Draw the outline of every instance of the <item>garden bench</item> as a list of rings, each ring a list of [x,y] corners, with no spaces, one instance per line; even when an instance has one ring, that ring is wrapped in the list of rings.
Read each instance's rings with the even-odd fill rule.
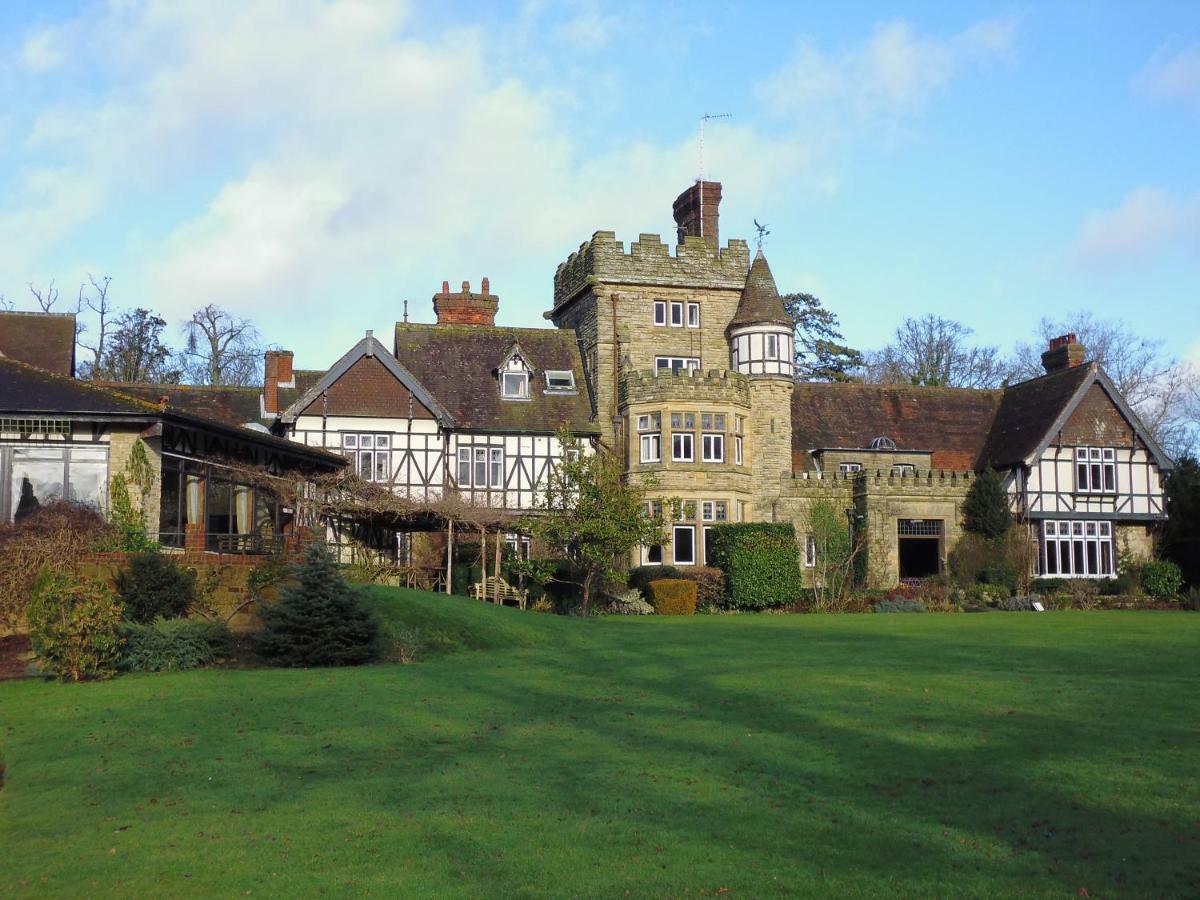
[[[498,576],[488,576],[481,582],[473,583],[471,596],[476,599],[485,600],[494,600],[502,603],[507,599],[511,598],[516,600],[520,609],[525,609],[528,595],[527,590],[514,587]]]

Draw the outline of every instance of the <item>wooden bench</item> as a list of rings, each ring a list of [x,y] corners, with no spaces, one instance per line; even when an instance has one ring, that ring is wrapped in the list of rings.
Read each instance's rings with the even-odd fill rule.
[[[471,596],[476,599],[497,601],[502,603],[507,599],[515,599],[520,609],[525,610],[528,594],[527,590],[519,589],[509,584],[502,578],[495,576],[488,576],[481,582],[473,583],[471,591]]]

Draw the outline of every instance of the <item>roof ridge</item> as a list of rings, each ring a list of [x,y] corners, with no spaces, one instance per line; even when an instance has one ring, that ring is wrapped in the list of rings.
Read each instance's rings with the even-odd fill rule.
[[[31,373],[44,378],[62,383],[68,383],[82,389],[135,404],[156,411],[161,411],[163,406],[145,400],[87,380],[61,375],[7,356],[0,356],[0,364],[12,365],[27,370]]]

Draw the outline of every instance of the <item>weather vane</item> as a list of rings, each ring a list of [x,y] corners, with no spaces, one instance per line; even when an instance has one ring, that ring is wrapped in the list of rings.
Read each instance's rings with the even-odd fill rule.
[[[757,231],[756,241],[757,245],[757,249],[761,252],[767,236],[770,234],[768,226],[769,225],[761,224],[754,218],[754,224]]]

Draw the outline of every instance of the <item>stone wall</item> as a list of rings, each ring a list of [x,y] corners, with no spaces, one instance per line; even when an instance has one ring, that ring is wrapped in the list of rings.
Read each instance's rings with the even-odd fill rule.
[[[129,483],[129,493],[136,509],[140,505],[147,533],[152,537],[158,533],[160,513],[162,456],[161,451],[161,439],[157,437],[140,438],[141,428],[125,428],[115,424],[110,431],[108,471],[109,483],[109,508],[111,514],[112,480],[116,475],[125,475],[128,482],[127,468],[135,443],[141,438],[151,470],[150,487],[143,498],[136,485]]]

